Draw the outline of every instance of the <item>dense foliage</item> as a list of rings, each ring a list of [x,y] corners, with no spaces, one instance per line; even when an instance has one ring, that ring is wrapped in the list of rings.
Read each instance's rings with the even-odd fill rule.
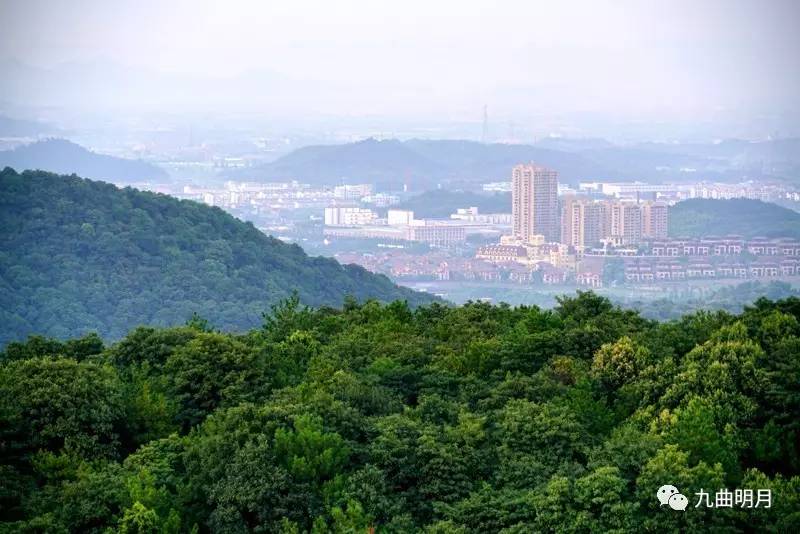
[[[302,301],[311,305],[341,305],[345,295],[383,300],[406,299],[415,304],[430,300],[425,295],[397,287],[386,277],[371,274],[359,266],[342,266],[330,259],[307,256],[299,246],[284,244],[218,209],[165,196],[83,179],[38,172],[17,173],[8,168],[0,172],[0,346],[34,332],[63,339],[95,330],[108,339],[118,339],[137,324],[168,325],[182,324],[196,311],[222,328],[243,330],[255,326],[262,312],[297,290]]]
[[[709,199],[693,199],[677,203],[669,209],[669,236],[674,237],[707,237],[710,230],[717,236],[738,235],[746,238],[759,237],[783,237],[800,238],[800,213],[771,203],[748,199],[713,200]]]
[[[306,309],[294,297],[273,309],[260,328],[241,335],[217,333],[199,316],[182,328],[139,328],[109,347],[94,335],[62,342],[40,337],[9,345],[0,357],[0,532],[364,532],[372,526],[379,532],[483,533],[488,532],[799,532],[800,520],[800,300],[760,301],[739,315],[699,312],[664,324],[646,320],[591,293],[582,293],[551,310],[472,303],[459,307],[347,302],[342,309]],[[726,488],[772,489],[772,508],[695,508],[695,492]],[[676,484],[691,500],[685,513],[659,506],[655,491],[664,484]]]

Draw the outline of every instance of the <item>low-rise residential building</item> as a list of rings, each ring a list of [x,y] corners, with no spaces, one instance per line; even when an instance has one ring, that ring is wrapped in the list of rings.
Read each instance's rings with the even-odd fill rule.
[[[585,258],[579,261],[576,266],[576,273],[575,277],[577,285],[598,288],[603,286],[603,271],[605,263],[605,259],[601,257]]]
[[[504,262],[524,262],[527,258],[527,251],[525,247],[518,245],[486,245],[478,248],[475,258],[499,263]]]
[[[770,262],[760,262],[749,265],[749,269],[751,277],[761,278],[762,277],[777,277],[781,272],[781,267],[778,263]]]
[[[427,224],[420,226],[413,225],[406,227],[407,240],[423,242],[438,246],[447,246],[466,241],[466,229],[462,226],[439,224]]]
[[[387,213],[387,223],[392,226],[399,226],[410,225],[414,223],[414,212],[409,210],[389,209]]]
[[[730,236],[722,238],[712,237],[700,239],[674,239],[653,241],[650,246],[650,255],[664,257],[693,256],[718,256],[739,255],[745,251],[757,256],[785,256],[800,257],[800,241],[783,238],[768,239],[764,238],[755,238],[746,240],[738,236]]]
[[[794,260],[783,260],[780,264],[781,274],[785,276],[791,276],[800,275],[800,261]]]
[[[324,224],[327,226],[359,226],[372,224],[378,215],[370,209],[355,207],[340,207],[327,207],[324,211]]]
[[[603,286],[601,273],[587,272],[580,272],[576,274],[576,284],[581,286],[585,286],[593,288],[599,288]]]
[[[566,282],[568,275],[567,270],[553,265],[547,262],[542,262],[537,265],[537,269],[541,274],[543,284],[554,285],[562,284]]]
[[[755,238],[747,244],[747,249],[751,254],[762,256],[764,255],[769,256],[777,255],[779,251],[779,244],[775,241],[764,238]]]
[[[353,239],[380,239],[388,241],[407,241],[407,235],[403,227],[393,227],[385,225],[367,225],[365,226],[326,226],[323,231],[324,236],[329,237],[335,237]]]
[[[742,261],[726,261],[716,264],[700,260],[684,263],[676,259],[667,259],[652,257],[625,258],[625,280],[631,282],[670,281],[679,281],[689,279],[731,279],[735,278],[742,279],[800,275],[800,259],[788,259],[778,262],[770,260],[760,260],[750,263],[746,263]]]
[[[384,193],[375,193],[364,196],[360,199],[362,203],[374,205],[376,207],[388,207],[400,203],[400,197],[396,195]]]
[[[491,213],[485,214],[479,213],[478,207],[471,207],[469,208],[458,208],[456,212],[450,215],[450,219],[470,222],[479,223],[510,227],[512,223],[512,213]]]
[[[333,194],[334,198],[339,199],[355,201],[372,194],[372,184],[356,184],[354,185],[342,185],[334,187]]]
[[[521,284],[531,284],[534,280],[533,273],[533,269],[525,265],[516,263],[505,264],[503,268],[507,275],[509,281]]]

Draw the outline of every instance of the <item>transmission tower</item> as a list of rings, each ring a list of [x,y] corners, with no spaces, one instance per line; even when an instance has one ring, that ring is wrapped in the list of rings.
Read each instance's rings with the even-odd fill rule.
[[[488,142],[488,106],[484,104],[483,111],[483,116],[482,135],[481,142],[485,144]]]

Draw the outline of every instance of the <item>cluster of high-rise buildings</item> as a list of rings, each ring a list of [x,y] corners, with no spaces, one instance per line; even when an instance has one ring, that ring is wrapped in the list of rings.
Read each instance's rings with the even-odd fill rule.
[[[529,244],[541,242],[560,243],[580,249],[594,247],[604,243],[612,245],[634,245],[645,239],[666,238],[668,221],[668,207],[666,203],[649,201],[641,202],[615,199],[609,200],[597,200],[575,194],[564,195],[559,204],[558,191],[558,171],[532,164],[519,164],[512,169],[512,236],[522,244]]]
[[[567,196],[562,199],[561,226],[561,242],[568,245],[583,248],[595,246],[601,242],[617,246],[637,244],[643,240],[666,238],[668,229],[668,204],[651,201],[638,202],[614,200],[596,200],[584,199],[574,196]]]
[[[530,163],[517,165],[510,171],[511,213],[481,213],[477,207],[458,208],[448,219],[416,219],[412,211],[390,208],[386,214],[351,204],[352,200],[373,192],[361,186],[342,186],[334,190],[333,206],[325,208],[325,238],[378,239],[387,250],[341,256],[398,279],[419,280],[447,280],[531,284],[556,284],[573,283],[579,286],[600,287],[610,279],[615,283],[661,283],[714,278],[755,278],[800,275],[800,244],[794,240],[745,240],[735,236],[682,240],[668,238],[670,193],[648,184],[582,184],[578,190],[560,185],[558,171]],[[428,243],[434,248],[423,254],[403,250],[402,240]],[[476,248],[474,255],[464,255],[474,241],[489,243]],[[608,262],[613,262],[618,272],[605,273]]]

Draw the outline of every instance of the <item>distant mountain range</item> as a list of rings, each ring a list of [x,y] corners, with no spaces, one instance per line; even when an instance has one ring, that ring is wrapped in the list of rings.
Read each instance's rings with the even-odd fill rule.
[[[581,155],[521,145],[489,145],[468,141],[387,140],[383,141],[369,139],[361,142],[342,145],[312,146],[301,148],[275,161],[246,171],[251,178],[263,180],[279,180],[294,179],[313,184],[373,183],[380,189],[398,189],[404,184],[413,189],[432,189],[438,184],[454,187],[495,180],[507,179],[514,164],[531,160],[559,169],[566,179],[575,179],[598,172]]]
[[[17,172],[8,168],[0,172],[0,344],[35,333],[58,337],[76,336],[95,330],[108,339],[117,339],[139,324],[164,325],[182,324],[196,311],[218,328],[244,330],[260,325],[261,314],[296,291],[303,304],[341,306],[347,294],[361,300],[372,298],[383,301],[406,300],[412,305],[435,300],[430,296],[397,286],[384,276],[373,274],[356,265],[343,266],[332,259],[308,256],[299,246],[286,244],[265,234],[217,208],[129,188],[121,189],[106,183],[36,171]]]
[[[0,152],[0,168],[10,167],[19,171],[36,169],[61,174],[76,174],[88,178],[113,182],[134,182],[167,178],[167,173],[162,169],[144,161],[126,159],[95,153],[65,139],[48,139],[17,147],[12,150]]]
[[[583,180],[647,181],[651,182],[708,180],[729,181],[757,178],[781,179],[800,182],[800,138],[758,143],[731,141],[715,144],[660,144],[650,143],[627,146],[617,146],[603,140],[574,140],[554,138],[543,140],[534,145],[508,144],[484,144],[470,141],[430,140],[368,140],[340,145],[308,146],[297,150],[275,161],[239,173],[251,179],[273,181],[296,179],[311,184],[374,183],[380,189],[397,189],[406,184],[413,189],[432,189],[439,185],[450,188],[473,188],[480,183],[509,179],[511,169],[516,163],[532,161],[558,170],[562,181],[571,185]]]

